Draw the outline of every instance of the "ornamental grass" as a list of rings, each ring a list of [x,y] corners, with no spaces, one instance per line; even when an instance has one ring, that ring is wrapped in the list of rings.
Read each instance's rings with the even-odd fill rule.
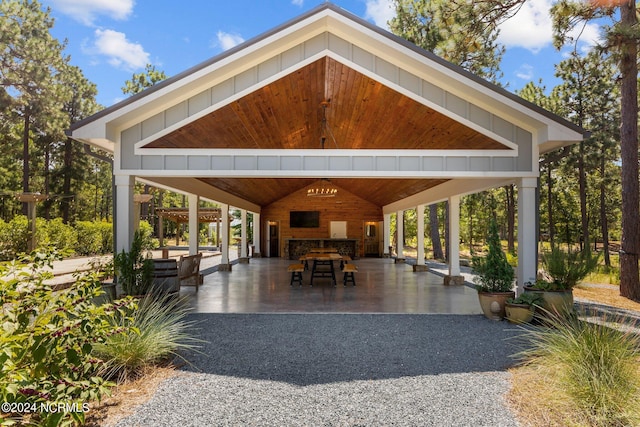
[[[194,323],[186,319],[189,310],[181,300],[161,298],[148,296],[140,300],[138,308],[133,310],[125,316],[121,316],[114,322],[113,327],[128,330],[126,334],[113,335],[103,344],[95,347],[96,352],[105,362],[100,374],[107,378],[115,379],[119,382],[139,376],[144,370],[150,366],[169,361],[177,357],[184,359],[179,355],[179,350],[196,350],[201,341],[192,335]]]
[[[520,374],[529,378],[530,389],[526,400],[548,414],[548,418],[542,421],[545,425],[584,426],[640,426],[640,338],[634,325],[625,324],[624,319],[603,319],[596,323],[579,320],[576,316],[566,317],[551,316],[544,319],[541,325],[527,328],[519,338],[524,349],[513,356],[521,362],[522,368]]]

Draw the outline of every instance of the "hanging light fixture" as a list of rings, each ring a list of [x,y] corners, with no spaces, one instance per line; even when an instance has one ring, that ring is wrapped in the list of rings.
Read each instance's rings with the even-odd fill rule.
[[[307,196],[314,197],[334,197],[338,194],[338,189],[327,179],[321,179],[321,185],[311,188],[307,189]]]
[[[317,187],[307,189],[307,196],[312,197],[335,197],[338,192],[338,188],[331,183],[329,179],[323,178]],[[321,143],[321,149],[325,149],[325,143],[328,135],[332,138],[337,148],[336,140],[327,124],[326,111],[327,107],[329,106],[330,100],[323,100],[320,105],[322,108],[321,133],[320,141]]]

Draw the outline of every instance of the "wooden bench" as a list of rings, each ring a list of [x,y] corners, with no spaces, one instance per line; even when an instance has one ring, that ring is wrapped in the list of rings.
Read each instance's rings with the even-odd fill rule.
[[[347,255],[342,255],[342,258],[340,262],[340,268],[343,269],[345,265],[346,264],[352,261],[351,257]]]
[[[184,256],[186,255],[181,255],[178,262],[178,275],[181,287],[183,285],[190,286],[196,286],[196,293],[199,287],[202,283],[203,279],[199,272],[200,266],[200,262],[202,258],[202,253],[197,253],[199,254]]]
[[[306,255],[302,255],[304,256],[299,257],[299,261],[304,265],[304,271],[309,270],[308,260],[308,256]]]
[[[352,283],[353,286],[356,286],[354,273],[358,273],[358,269],[356,265],[352,264],[344,264],[344,265],[342,269],[343,274],[344,272],[343,283],[346,287],[348,282]]]
[[[304,272],[305,268],[304,264],[291,264],[290,266],[289,264],[287,271],[291,273],[290,287],[291,286],[293,286],[294,282],[298,282],[300,287],[301,286],[303,285],[302,280],[302,272]]]

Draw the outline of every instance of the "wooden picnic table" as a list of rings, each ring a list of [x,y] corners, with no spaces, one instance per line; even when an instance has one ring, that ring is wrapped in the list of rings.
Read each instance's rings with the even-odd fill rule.
[[[313,261],[311,272],[310,286],[313,286],[314,278],[331,278],[334,288],[336,285],[335,271],[333,263],[335,261],[340,261],[342,267],[345,260],[345,257],[338,253],[310,253],[300,258],[305,262],[308,269],[308,261]]]
[[[314,254],[333,253],[337,253],[338,251],[338,249],[333,247],[322,247],[318,248],[313,248],[310,250],[310,254]]]

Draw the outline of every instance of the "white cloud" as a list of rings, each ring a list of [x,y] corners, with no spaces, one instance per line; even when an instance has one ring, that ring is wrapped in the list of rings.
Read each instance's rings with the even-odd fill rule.
[[[514,47],[521,47],[529,50],[535,53],[544,47],[552,43],[552,22],[549,13],[551,6],[551,0],[530,0],[525,3],[515,16],[504,22],[500,27],[500,31],[499,42],[503,43],[507,48]]]
[[[120,20],[127,19],[133,10],[134,0],[50,0],[54,8],[80,22],[91,27],[98,15],[105,15],[113,19]]]
[[[304,2],[304,0],[292,0],[291,3],[296,6],[301,6],[299,7],[303,6]]]
[[[603,42],[601,35],[601,28],[597,24],[590,23],[583,27],[575,28],[570,35],[575,38],[579,38],[582,48],[580,49],[584,52],[594,46],[599,42]]]
[[[507,48],[518,47],[527,49],[534,53],[538,52],[543,48],[552,44],[553,31],[552,24],[552,20],[549,12],[552,5],[552,0],[530,0],[525,2],[517,14],[500,25],[500,29],[499,42],[503,43]],[[583,28],[582,26],[574,30],[570,35],[576,37],[580,34],[580,42],[582,46],[593,46],[599,38],[599,29],[598,25],[590,23]]]
[[[370,19],[378,26],[387,30],[389,29],[388,22],[391,19],[395,16],[395,9],[393,6],[393,0],[367,0],[366,3],[365,19]]]
[[[95,34],[96,38],[93,51],[92,53],[103,55],[107,57],[109,63],[115,67],[131,71],[143,67],[150,62],[149,55],[140,44],[131,42],[126,39],[126,34],[111,30],[104,30],[96,29]]]
[[[237,34],[226,33],[222,31],[218,31],[217,36],[218,43],[222,48],[223,50],[227,50],[236,46],[244,42],[245,41],[243,37]]]
[[[515,72],[516,77],[528,81],[532,80],[534,76],[534,67],[528,64],[522,64]]]

